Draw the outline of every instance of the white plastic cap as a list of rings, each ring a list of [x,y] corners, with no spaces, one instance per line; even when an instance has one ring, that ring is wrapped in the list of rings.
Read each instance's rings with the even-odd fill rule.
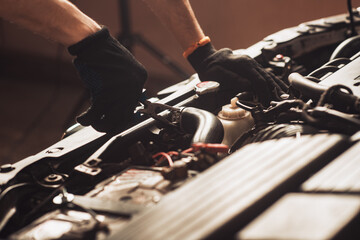
[[[232,100],[231,98],[231,103],[226,105],[221,108],[223,109],[219,112],[218,116],[223,119],[231,120],[235,120],[244,118],[246,115],[246,111],[243,109],[237,106],[236,103],[238,100],[235,96]]]

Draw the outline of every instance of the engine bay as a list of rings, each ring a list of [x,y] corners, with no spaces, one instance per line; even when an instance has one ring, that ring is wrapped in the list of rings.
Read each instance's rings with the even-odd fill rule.
[[[260,105],[250,93],[239,92],[236,86],[224,90],[217,82],[201,82],[196,74],[185,80],[161,91],[155,96],[142,100],[135,112],[135,120],[123,131],[116,134],[99,133],[90,127],[74,125],[64,135],[62,140],[39,153],[11,165],[0,166],[0,238],[15,239],[312,239],[356,239],[360,237],[359,225],[360,207],[360,144],[360,37],[351,33],[351,26],[357,33],[360,29],[360,13],[358,8],[351,22],[346,14],[319,19],[277,32],[248,48],[234,51],[235,54],[247,54],[290,86],[289,92],[268,106]]]

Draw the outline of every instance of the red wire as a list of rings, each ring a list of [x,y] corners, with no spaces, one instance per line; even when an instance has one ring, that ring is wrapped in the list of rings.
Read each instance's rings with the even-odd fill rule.
[[[179,155],[179,152],[173,151],[169,151],[168,153],[162,152],[157,153],[152,156],[153,159],[158,158],[156,157],[163,156],[157,161],[156,165],[157,164],[161,163],[164,159],[165,158],[166,158],[168,162],[170,167],[172,167],[174,163],[173,162],[171,155]],[[193,151],[193,148],[189,148],[185,150],[180,153],[189,153]]]
[[[177,155],[175,156],[179,155],[179,153],[175,151],[171,151],[166,154],[173,155]]]
[[[193,148],[189,148],[183,151],[181,152],[184,153],[188,153],[193,151]]]
[[[163,159],[164,156],[166,158],[168,162],[170,167],[172,167],[174,163],[173,162],[170,155],[164,152],[160,152],[152,156],[153,159],[158,158],[156,157],[162,156],[157,163],[161,163],[159,162],[163,161],[164,157]]]

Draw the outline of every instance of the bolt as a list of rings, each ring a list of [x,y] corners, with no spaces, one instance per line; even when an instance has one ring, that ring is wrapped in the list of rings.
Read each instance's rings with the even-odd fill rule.
[[[284,58],[285,57],[281,54],[277,54],[274,58],[273,60],[277,62],[282,61]]]
[[[48,175],[45,179],[46,182],[51,183],[58,183],[63,181],[64,180],[62,176],[57,174],[52,174]]]
[[[55,174],[50,174],[48,177],[49,180],[53,180],[57,178],[57,175]]]
[[[289,99],[290,95],[288,94],[284,94],[286,93],[283,94],[279,97],[284,100],[285,100]]]

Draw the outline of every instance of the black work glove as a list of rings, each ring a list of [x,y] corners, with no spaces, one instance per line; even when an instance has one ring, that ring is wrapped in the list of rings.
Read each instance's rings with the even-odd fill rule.
[[[188,56],[188,60],[198,74],[202,81],[215,81],[220,83],[222,89],[235,89],[241,92],[253,92],[257,97],[259,102],[264,106],[269,106],[270,100],[280,100],[280,96],[286,92],[288,88],[288,86],[274,75],[268,72],[258,63],[253,59],[245,55],[234,55],[231,49],[227,49],[215,50],[211,43],[205,45],[196,49],[193,53]]]
[[[76,56],[74,60],[74,64],[86,86],[90,90],[91,96],[91,105],[89,109],[78,117],[76,121],[85,126],[91,125],[94,129],[103,132],[109,132],[122,130],[132,119],[136,105],[142,92],[143,85],[147,77],[146,69],[136,60],[132,54],[115,39],[110,34],[107,28],[103,27],[100,31],[69,47],[68,50],[70,54]]]

